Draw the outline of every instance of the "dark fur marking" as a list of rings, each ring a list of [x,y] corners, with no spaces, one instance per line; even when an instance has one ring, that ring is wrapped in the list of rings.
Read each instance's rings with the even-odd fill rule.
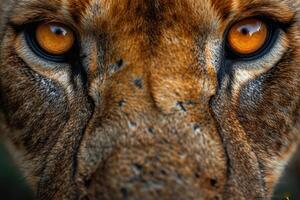
[[[185,107],[183,102],[177,102],[176,106],[177,104],[178,108],[179,106],[181,110],[185,112],[187,112],[187,109]]]
[[[123,107],[125,105],[126,101],[122,99],[122,100],[119,101],[118,104],[119,107]]]
[[[141,79],[140,78],[136,78],[134,81],[135,86],[139,88],[139,89],[143,89],[143,84]]]
[[[194,124],[193,129],[195,131],[199,130],[201,127],[199,124]]]

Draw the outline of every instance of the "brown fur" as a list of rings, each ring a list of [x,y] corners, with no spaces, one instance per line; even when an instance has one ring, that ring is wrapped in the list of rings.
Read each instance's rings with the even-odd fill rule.
[[[299,144],[300,79],[300,61],[299,0],[228,0],[224,1],[202,0],[4,0],[0,33],[0,131],[6,138],[19,164],[38,199],[253,199],[269,199],[285,165]],[[284,27],[279,39],[267,55],[254,61],[231,63],[224,62],[223,49],[226,30],[234,22],[250,16],[264,16],[272,19]],[[70,64],[59,64],[45,61],[30,51],[23,39],[22,29],[27,24],[39,21],[58,21],[67,24],[77,32],[80,46],[80,55]]]

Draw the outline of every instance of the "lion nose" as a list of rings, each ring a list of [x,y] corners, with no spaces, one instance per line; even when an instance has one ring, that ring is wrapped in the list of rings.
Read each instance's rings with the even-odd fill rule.
[[[172,144],[151,144],[153,145],[132,146],[129,148],[121,147],[114,153],[100,166],[96,172],[97,178],[91,183],[90,192],[97,191],[97,193],[90,196],[96,196],[100,199],[218,199],[218,195],[215,191],[220,189],[217,177],[208,175],[194,159],[188,155],[184,153],[184,150]]]

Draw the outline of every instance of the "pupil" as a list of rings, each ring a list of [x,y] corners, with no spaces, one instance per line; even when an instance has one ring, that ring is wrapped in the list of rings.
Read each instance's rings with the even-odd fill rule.
[[[54,32],[56,35],[60,35],[64,32],[59,28],[56,28]]]
[[[243,35],[248,35],[249,34],[249,30],[247,28],[243,28],[242,27],[241,32]]]

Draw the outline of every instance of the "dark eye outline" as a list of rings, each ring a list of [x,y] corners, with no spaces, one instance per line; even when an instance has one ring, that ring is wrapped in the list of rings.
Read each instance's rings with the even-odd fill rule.
[[[38,26],[39,25],[43,23],[44,22],[40,22],[38,23],[30,24],[25,27],[24,32],[25,39],[28,45],[32,52],[36,54],[39,57],[46,60],[59,63],[67,63],[72,61],[72,59],[76,58],[76,55],[79,55],[78,50],[78,41],[75,32],[74,33],[75,38],[74,43],[70,50],[67,52],[61,55],[55,55],[48,52],[43,49],[39,44],[36,37],[36,30]]]
[[[250,18],[245,18],[237,21],[233,23],[229,26],[228,27],[225,33],[225,57],[230,60],[244,61],[248,61],[255,60],[260,58],[269,52],[274,45],[279,35],[280,31],[280,27],[273,21],[269,19],[265,19],[264,17],[248,17]],[[265,42],[261,48],[260,48],[256,51],[250,54],[242,54],[237,52],[232,48],[231,47],[228,41],[228,35],[232,27],[236,24],[242,21],[248,19],[256,19],[261,21],[266,24],[268,30],[268,34]]]

